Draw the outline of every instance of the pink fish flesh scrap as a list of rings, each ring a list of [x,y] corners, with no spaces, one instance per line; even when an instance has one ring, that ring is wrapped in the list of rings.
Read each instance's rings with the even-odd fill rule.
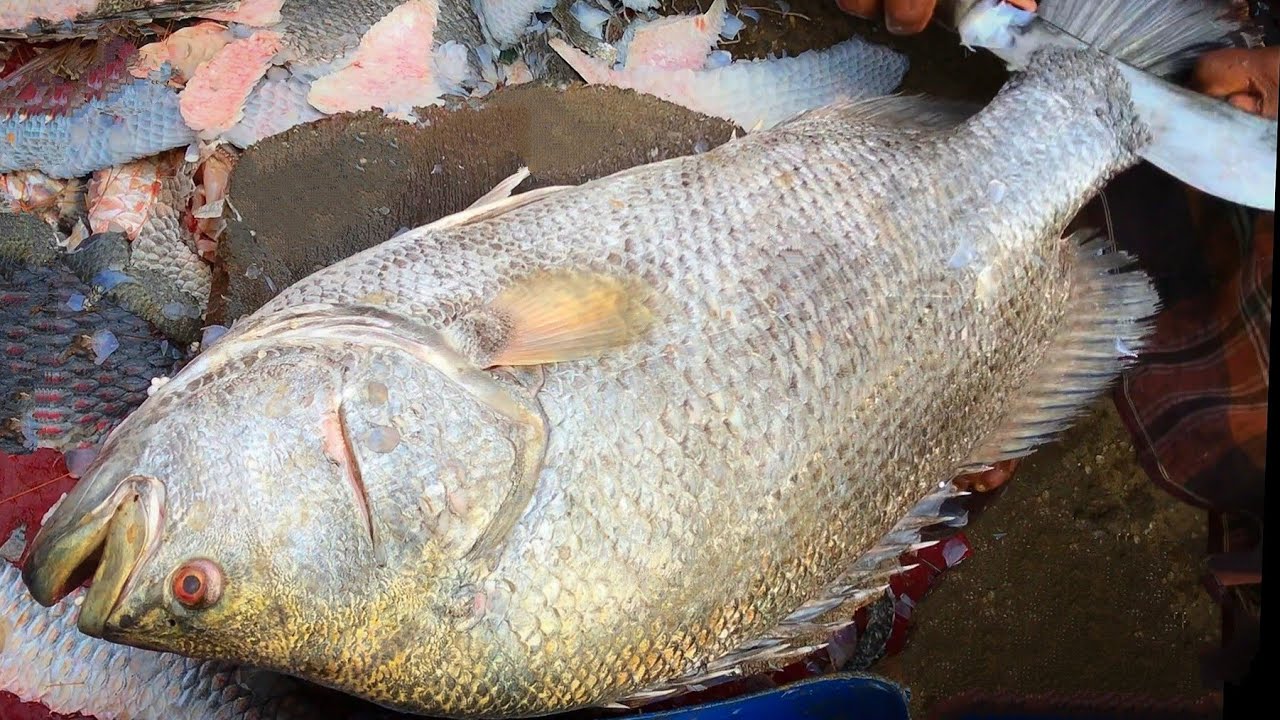
[[[160,192],[159,161],[155,156],[95,172],[89,181],[88,190],[88,223],[92,233],[121,232],[131,240],[136,240],[151,213]]]
[[[895,50],[855,37],[825,49],[807,51],[796,56],[762,60],[740,60],[719,68],[670,70],[645,66],[615,69],[556,38],[550,40],[551,47],[589,84],[604,84],[650,94],[701,113],[729,120],[748,130],[771,127],[802,112],[841,100],[890,94],[900,85],[908,67],[908,58]]]
[[[221,49],[207,62],[201,65],[180,95],[180,108],[187,125],[199,133],[202,138],[210,140],[232,127],[241,119],[245,101],[272,64],[273,60],[282,47],[282,37],[276,32],[261,30],[246,38],[233,41]]]
[[[183,84],[192,77],[200,66],[212,59],[215,54],[233,40],[233,35],[221,24],[214,22],[202,22],[195,25],[180,28],[163,39],[143,46],[130,66],[130,73],[136,78],[145,78],[158,71],[167,62],[176,75],[172,80]]]
[[[638,21],[629,26],[623,40],[619,42],[619,54],[625,55],[624,68],[629,69],[641,67],[670,70],[688,69],[695,70],[702,69],[709,53],[718,43],[718,39],[725,22],[725,0],[715,0],[704,14],[696,14],[666,17],[649,22]]]
[[[445,90],[437,73],[437,53],[432,53],[439,10],[437,0],[408,0],[381,19],[365,34],[351,63],[334,73],[313,82],[308,97],[311,104],[322,112],[332,114],[380,108],[393,117],[411,120],[413,108],[435,104]],[[451,78],[448,83],[455,86],[462,78]]]
[[[68,221],[79,212],[79,198],[84,185],[77,180],[53,179],[37,171],[21,171],[0,176],[0,212],[34,214],[50,225],[56,227],[60,221]]]

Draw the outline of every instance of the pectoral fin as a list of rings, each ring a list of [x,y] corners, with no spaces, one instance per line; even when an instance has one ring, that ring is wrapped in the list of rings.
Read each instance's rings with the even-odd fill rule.
[[[595,356],[629,343],[646,330],[653,318],[646,304],[644,290],[615,277],[596,273],[559,271],[537,274],[510,287],[491,302],[462,316],[447,329],[446,335],[457,350],[480,367],[536,365],[577,360]]]

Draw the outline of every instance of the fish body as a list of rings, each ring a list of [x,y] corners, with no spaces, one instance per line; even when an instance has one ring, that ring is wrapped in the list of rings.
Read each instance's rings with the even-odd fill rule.
[[[806,110],[853,98],[886,95],[899,86],[908,68],[908,58],[893,49],[854,37],[828,48],[807,51],[795,56],[764,60],[740,60],[724,66],[706,69],[681,68],[677,69],[642,64],[618,70],[610,67],[557,38],[550,39],[550,46],[590,84],[600,84],[644,92],[699,112],[732,121],[749,130],[769,128]]]
[[[45,120],[33,120],[14,116],[0,120],[0,133],[12,139],[0,149],[0,173],[15,170],[38,170],[56,178],[80,177],[103,168],[125,163],[194,142],[196,135],[184,122],[179,111],[177,94],[163,84],[144,79],[129,82],[105,98],[88,102],[70,113]]]
[[[1141,334],[1123,324],[1154,309],[1144,284],[1091,299],[1116,316],[1081,317],[1097,264],[1058,233],[1106,178],[1131,163],[1143,132],[1121,101],[1124,84],[1100,58],[1060,57],[1022,77],[974,119],[946,131],[898,128],[835,110],[731,142],[705,154],[645,166],[569,189],[474,223],[407,233],[301,280],[211,347],[121,425],[86,478],[41,534],[88,508],[93,489],[135,478],[131,492],[168,508],[124,597],[103,599],[104,628],[80,620],[87,633],[293,671],[391,706],[456,717],[534,714],[608,702],[709,667],[816,599],[925,495],[968,463],[999,460],[1005,448],[970,457],[1029,393],[1035,370],[1066,356],[1055,344],[1079,321],[1084,335],[1110,320],[1098,365],[1113,372],[1115,339],[1137,347]],[[453,321],[531,275],[563,268],[617,275],[652,290],[661,318],[651,334],[595,361],[546,367],[540,386],[470,368],[440,335]],[[198,554],[211,556],[235,582],[208,615],[175,615],[168,577]],[[1004,131],[1017,120],[1058,139],[1028,163]],[[289,505],[296,511],[268,519],[253,509]],[[237,438],[235,451],[204,438]]]
[[[39,532],[23,576],[37,601],[48,605],[74,586],[86,558],[102,553],[78,621],[80,630],[115,642],[237,662],[294,674],[397,709],[448,717],[518,717],[624,702],[637,704],[821,648],[878,589],[925,525],[947,520],[948,480],[963,472],[1032,452],[1096,398],[1140,349],[1159,301],[1147,278],[1097,237],[1062,235],[1081,206],[1162,134],[1144,123],[1119,64],[1096,50],[1051,49],[1037,53],[987,106],[973,115],[907,98],[837,104],[698,154],[636,167],[577,186],[542,188],[504,199],[521,174],[471,208],[391,239],[294,283],[194,359],[116,429],[83,479]]]

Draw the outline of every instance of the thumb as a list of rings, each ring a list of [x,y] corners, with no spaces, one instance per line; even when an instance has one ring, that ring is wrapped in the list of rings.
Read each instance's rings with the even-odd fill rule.
[[[1245,49],[1233,48],[1213,51],[1203,56],[1196,65],[1191,78],[1191,86],[1198,91],[1213,97],[1225,100],[1243,109],[1258,113],[1274,119],[1277,115],[1277,104],[1280,94],[1280,47]]]

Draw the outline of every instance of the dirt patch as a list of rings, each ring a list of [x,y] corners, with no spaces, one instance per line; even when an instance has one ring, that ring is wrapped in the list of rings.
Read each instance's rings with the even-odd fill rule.
[[[1062,692],[1134,692],[1162,698],[1202,696],[1198,651],[1218,642],[1218,611],[1198,582],[1206,545],[1206,520],[1203,512],[1176,500],[1150,482],[1133,460],[1133,449],[1112,403],[1107,399],[1064,436],[1061,443],[1045,448],[1026,462],[1004,494],[966,530],[976,553],[948,576],[916,611],[914,632],[903,652],[872,669],[911,688],[913,716],[922,716],[939,701],[971,689],[1025,693]]]

